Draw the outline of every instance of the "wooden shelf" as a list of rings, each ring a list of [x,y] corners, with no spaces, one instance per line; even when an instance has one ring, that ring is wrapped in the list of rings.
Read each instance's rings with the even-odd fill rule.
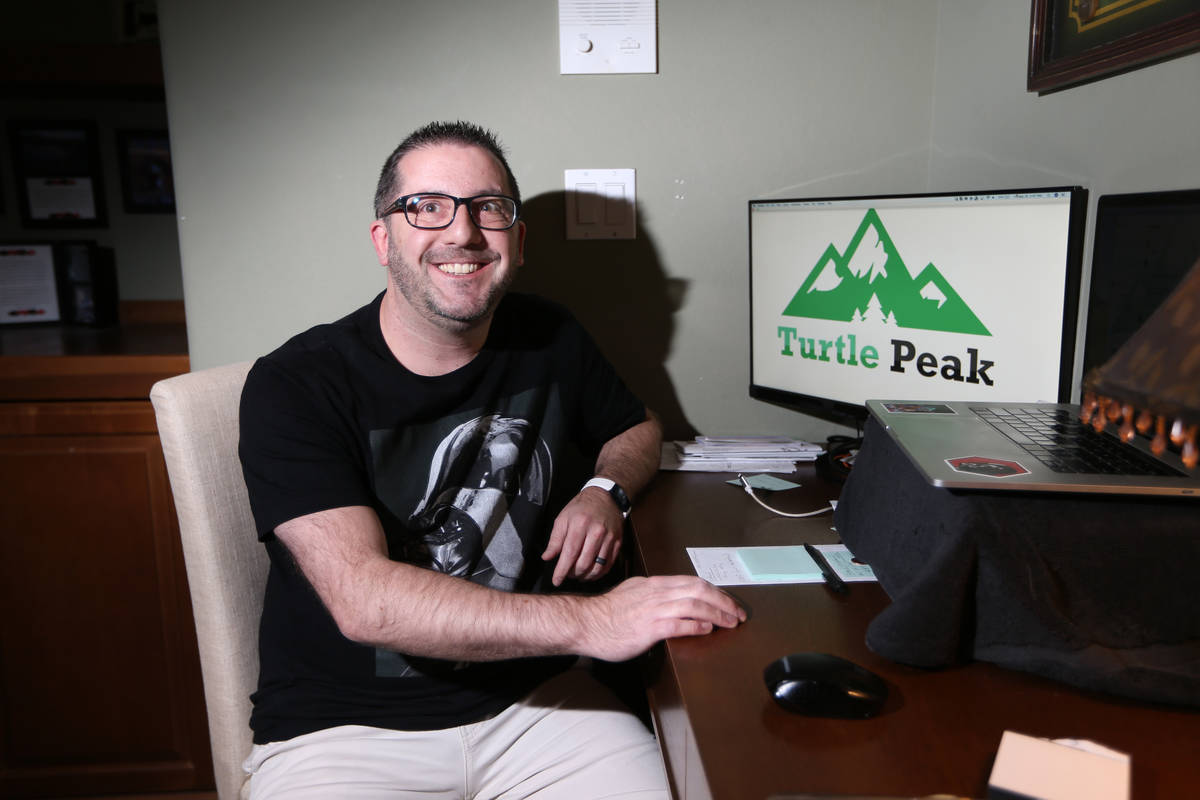
[[[66,325],[17,328],[0,331],[0,400],[148,399],[150,388],[157,380],[190,371],[186,332],[184,324],[167,322],[94,329]]]
[[[7,93],[38,93],[85,90],[92,94],[130,94],[162,96],[164,91],[161,51],[157,41],[120,44],[7,43],[0,51],[0,88]]]

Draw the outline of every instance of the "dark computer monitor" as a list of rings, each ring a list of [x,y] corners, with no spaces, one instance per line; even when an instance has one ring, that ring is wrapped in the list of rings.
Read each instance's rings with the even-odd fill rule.
[[[1082,361],[1082,376],[1107,361],[1137,330],[1162,303],[1200,256],[1200,189],[1189,190],[1103,195],[1098,199]]]
[[[1087,192],[1079,186],[1026,189],[749,201],[750,395],[824,418],[851,423],[865,418],[866,399],[1037,401],[1067,401],[1071,390]]]

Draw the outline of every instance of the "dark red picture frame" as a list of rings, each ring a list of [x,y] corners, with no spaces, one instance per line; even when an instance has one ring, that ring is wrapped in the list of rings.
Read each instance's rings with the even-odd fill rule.
[[[1152,2],[1123,0],[1032,0],[1027,85],[1028,91],[1044,94],[1121,73],[1200,49],[1200,12],[1194,0],[1156,0]]]

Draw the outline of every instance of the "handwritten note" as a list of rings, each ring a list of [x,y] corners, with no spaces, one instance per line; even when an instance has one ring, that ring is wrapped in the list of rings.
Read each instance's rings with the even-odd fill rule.
[[[805,583],[819,583],[823,580],[820,568],[805,551],[803,545],[785,546],[689,548],[687,552],[699,576],[718,586],[765,584]],[[869,565],[855,561],[845,545],[815,545],[838,575],[846,582],[863,582],[877,580]]]

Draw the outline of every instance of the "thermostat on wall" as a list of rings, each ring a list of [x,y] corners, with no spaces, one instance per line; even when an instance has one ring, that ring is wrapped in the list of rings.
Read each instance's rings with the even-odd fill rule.
[[[657,67],[656,0],[559,0],[560,50],[560,74],[633,73],[656,73]]]

